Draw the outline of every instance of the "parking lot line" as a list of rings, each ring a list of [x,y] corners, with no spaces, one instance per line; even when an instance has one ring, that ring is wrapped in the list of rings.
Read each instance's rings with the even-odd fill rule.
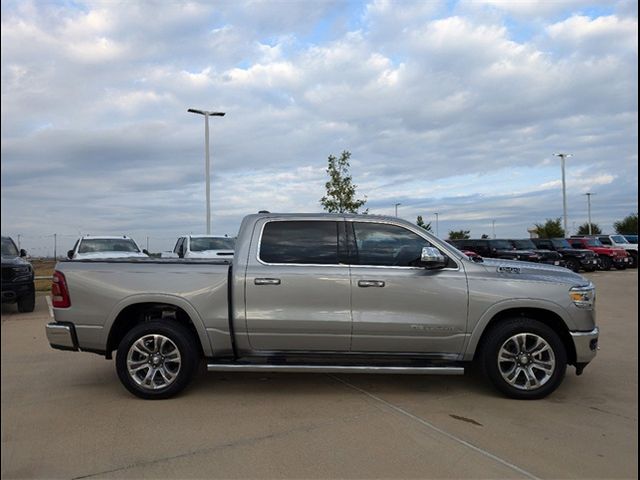
[[[541,480],[540,478],[529,472],[491,453],[468,442],[444,430],[396,405],[393,404],[353,384],[334,375],[330,374],[328,376],[350,388],[357,391],[395,411],[446,437],[474,451],[499,463],[532,480]]]

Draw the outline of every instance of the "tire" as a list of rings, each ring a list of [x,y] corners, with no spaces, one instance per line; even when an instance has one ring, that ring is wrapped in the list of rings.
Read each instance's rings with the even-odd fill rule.
[[[119,379],[127,390],[142,399],[165,399],[178,394],[189,384],[197,367],[199,359],[199,350],[195,342],[198,341],[186,327],[174,321],[150,321],[134,326],[124,337],[117,348],[116,369]],[[128,370],[131,364],[132,370]]]
[[[638,266],[637,253],[636,255],[630,254],[630,257],[631,261],[628,266],[628,268],[637,268]]]
[[[623,264],[616,264],[615,267],[616,270],[625,270],[627,267],[627,265]]]
[[[484,373],[497,389],[507,396],[516,399],[531,400],[545,397],[554,391],[561,383],[565,376],[567,364],[567,353],[560,337],[553,329],[539,321],[524,316],[505,320],[489,331],[482,345],[480,359]],[[526,349],[521,349],[523,340]],[[534,352],[523,355],[526,352]]]
[[[585,272],[593,272],[598,268],[595,266],[589,266],[584,268]]]
[[[579,261],[576,259],[571,258],[566,261],[566,267],[573,271],[573,272],[578,273],[580,270],[581,265]]]
[[[603,255],[599,257],[600,259],[600,269],[605,271],[609,271],[613,265],[613,264],[612,260],[607,256]]]
[[[20,313],[29,313],[34,311],[35,307],[35,297],[36,299],[35,291],[32,292],[17,299],[17,308]]]

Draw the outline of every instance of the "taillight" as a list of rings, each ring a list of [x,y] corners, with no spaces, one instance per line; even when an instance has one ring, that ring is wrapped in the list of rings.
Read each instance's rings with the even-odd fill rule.
[[[56,308],[67,308],[71,306],[71,303],[67,286],[65,277],[62,273],[58,271],[54,271],[52,281],[51,291],[52,297],[52,306]]]

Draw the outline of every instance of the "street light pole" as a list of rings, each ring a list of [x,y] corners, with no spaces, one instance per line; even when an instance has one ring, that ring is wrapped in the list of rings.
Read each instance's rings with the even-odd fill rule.
[[[492,220],[492,231],[493,239],[497,238],[496,237],[495,230],[495,220]]]
[[[591,209],[591,196],[595,194],[594,193],[588,192],[584,194],[587,196],[588,204],[588,231],[589,235],[592,235],[592,230]]]
[[[394,204],[395,210],[395,217],[398,217],[398,206],[402,205],[400,204],[402,203],[396,203]]]
[[[568,235],[568,222],[567,213],[566,190],[566,185],[565,168],[566,158],[571,157],[573,154],[561,153],[554,153],[554,156],[557,156],[561,158],[562,181],[563,203],[563,223],[565,235]]]
[[[439,237],[438,219],[439,214],[440,213],[435,212],[436,228],[436,236]]]
[[[206,188],[206,233],[211,235],[211,216],[210,193],[210,165],[209,142],[209,116],[224,116],[225,112],[215,112],[193,109],[188,109],[188,113],[194,113],[203,115],[205,119],[205,166]]]

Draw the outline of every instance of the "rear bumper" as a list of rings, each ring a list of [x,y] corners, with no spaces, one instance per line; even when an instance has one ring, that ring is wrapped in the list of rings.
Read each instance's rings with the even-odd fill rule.
[[[78,351],[78,344],[75,329],[73,324],[61,322],[53,322],[46,325],[46,335],[51,347],[55,349],[64,350]]]
[[[574,345],[576,353],[576,364],[587,364],[596,356],[598,348],[599,327],[595,327],[591,332],[570,332]]]

